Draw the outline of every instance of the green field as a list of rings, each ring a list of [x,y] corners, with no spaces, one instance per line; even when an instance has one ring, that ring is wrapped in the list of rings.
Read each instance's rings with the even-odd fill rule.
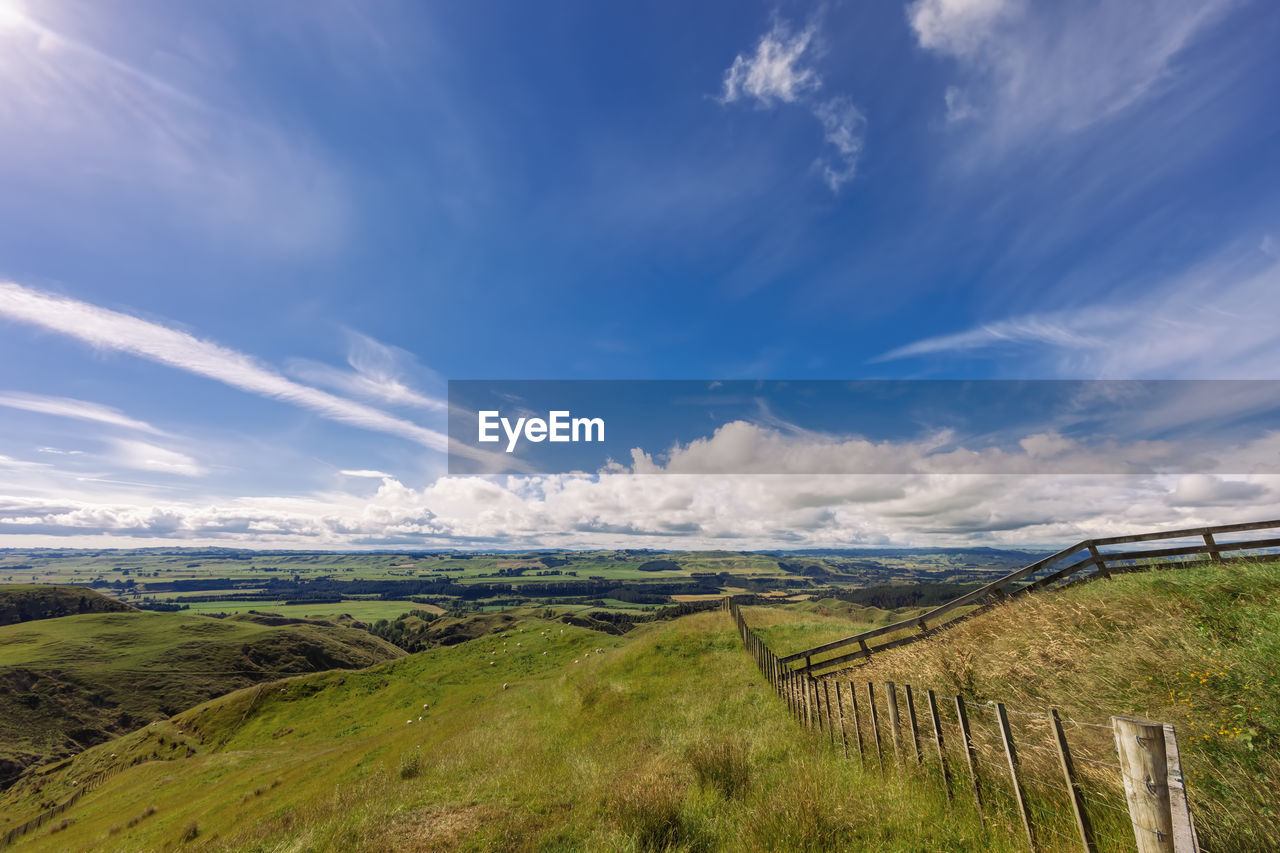
[[[76,615],[0,626],[0,732],[0,755],[5,781],[25,765],[72,754],[90,745],[240,687],[288,674],[340,667],[361,667],[403,655],[401,650],[359,629],[325,624],[264,624],[247,617],[220,619],[186,613],[123,612]]]
[[[283,605],[266,602],[219,601],[190,603],[188,613],[243,613],[251,611],[300,618],[330,619],[342,615],[348,615],[361,622],[371,623],[381,619],[391,619],[413,610],[425,610],[433,612],[442,612],[441,608],[433,605],[402,601],[360,600],[346,600],[338,603],[326,604]]]
[[[803,735],[757,675],[724,613],[714,612],[641,628],[624,640],[526,617],[516,629],[450,648],[434,649],[358,673],[333,673],[294,679],[264,691],[241,691],[95,749],[10,791],[0,806],[15,823],[33,813],[39,802],[69,796],[77,779],[145,757],[148,762],[119,770],[51,827],[20,841],[19,850],[160,850],[191,837],[207,850],[391,850],[425,848],[484,850],[763,850],[1013,850],[1002,831],[986,837],[965,812],[948,813],[941,795],[919,787],[867,777],[818,738]]]

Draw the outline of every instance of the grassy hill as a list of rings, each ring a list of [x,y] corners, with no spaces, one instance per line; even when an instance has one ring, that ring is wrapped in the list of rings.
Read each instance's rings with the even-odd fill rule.
[[[172,849],[188,838],[209,850],[649,850],[1005,850],[1003,838],[986,839],[969,820],[945,812],[941,793],[868,778],[819,738],[802,733],[758,676],[724,613],[712,612],[640,627],[623,638],[526,617],[504,633],[430,650],[359,672],[319,674],[237,692],[88,751],[64,766],[25,780],[0,800],[0,811],[16,824],[47,803],[59,802],[98,773],[115,773],[56,820],[18,842],[18,850],[107,850]]]
[[[51,759],[60,758],[210,698],[255,683],[295,673],[363,667],[401,656],[402,651],[362,630],[323,622],[247,615],[223,619],[179,613],[136,612],[94,613],[28,621],[0,627],[0,784],[11,782],[25,767]]]
[[[1012,707],[1041,710],[1052,704],[1066,716],[1105,722],[1109,714],[1129,714],[1172,723],[1177,727],[1192,805],[1205,850],[1280,850],[1280,686],[1280,561],[1165,570],[1117,576],[1053,594],[1024,598],[973,619],[929,641],[877,655],[872,663],[840,673],[840,679],[909,682],[917,688],[1003,701]]]
[[[47,585],[0,585],[0,626],[77,614],[112,612],[132,612],[136,608],[84,587]]]
[[[91,793],[15,847],[36,850],[176,849],[188,841],[210,850],[1002,850],[1024,848],[1018,827],[997,825],[986,835],[966,809],[949,810],[935,785],[881,777],[842,758],[821,735],[800,730],[759,676],[722,612],[639,626],[623,638],[542,620],[526,612],[494,633],[357,671],[301,676],[223,696],[125,735],[23,779],[0,798],[0,832],[88,787]],[[904,682],[1032,710],[1055,706],[1072,718],[1104,723],[1113,712],[1148,716],[1177,724],[1201,841],[1208,850],[1269,850],[1280,836],[1274,794],[1280,751],[1280,563],[1168,570],[1119,577],[1000,607],[928,642],[884,654],[845,677]],[[894,616],[845,602],[808,601],[747,612],[782,653]]]

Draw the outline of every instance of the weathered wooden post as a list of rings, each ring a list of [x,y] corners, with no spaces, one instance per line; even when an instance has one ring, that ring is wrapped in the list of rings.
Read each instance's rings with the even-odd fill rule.
[[[962,696],[956,695],[954,699],[966,759],[971,778],[976,806],[980,822],[985,826],[980,781],[977,768],[976,755],[972,739],[964,700]]]
[[[1003,703],[996,702],[995,708],[1016,801],[1031,851],[1036,851],[1036,839],[1029,808],[1019,776],[1019,764],[1016,749],[1008,720],[1007,710]]]
[[[893,742],[895,761],[900,771],[903,767],[900,724],[897,701],[896,686],[893,682],[885,682],[887,709],[889,717],[891,735]]]
[[[927,700],[940,766],[944,788],[949,803],[953,797],[949,768],[947,762],[941,725],[935,694],[930,688],[927,692]]]
[[[833,717],[830,691],[829,686],[830,682],[825,680],[822,682],[823,686],[824,701],[826,708],[828,731],[831,737],[831,741],[833,746],[835,745],[835,717]]]
[[[860,767],[865,768],[865,756],[858,703],[853,681],[848,682],[851,700],[853,720],[855,731],[856,743],[859,755]]]
[[[1050,708],[1049,713],[1051,728],[1055,740],[1068,795],[1071,801],[1076,825],[1085,853],[1097,853],[1091,822],[1084,808],[1083,799],[1074,771],[1074,767],[1059,715],[1056,709]]]
[[[907,712],[914,753],[917,765],[922,764],[922,759],[915,707],[912,689],[909,684],[905,684],[904,688],[907,705]]]
[[[849,759],[849,754],[843,704],[840,687],[840,682],[836,681],[835,685],[836,701],[839,720],[839,725],[841,742],[843,753],[845,759]]]
[[[1176,853],[1168,778],[1168,762],[1163,724],[1134,717],[1113,716],[1111,720],[1120,763],[1130,817],[1139,853]]]
[[[867,682],[867,700],[869,708],[870,720],[874,741],[878,768],[882,776],[884,775],[884,765],[882,745],[878,724],[878,713],[874,699],[874,686],[872,682]]]
[[[1166,722],[1163,726],[1165,737],[1167,771],[1173,824],[1175,850],[1179,853],[1183,851],[1199,851],[1198,840],[1189,807],[1180,760],[1180,755],[1174,727]]]

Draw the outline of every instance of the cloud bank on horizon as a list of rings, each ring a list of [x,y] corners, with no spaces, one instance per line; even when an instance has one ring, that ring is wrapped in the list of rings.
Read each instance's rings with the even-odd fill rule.
[[[764,409],[749,418],[710,409],[703,429],[676,442],[644,439],[629,458],[579,474],[448,477],[444,378],[1279,379],[1280,337],[1266,319],[1280,312],[1277,8],[1242,0],[1037,5],[1020,0],[918,0],[790,17],[773,4],[709,6],[696,17],[615,9],[512,10],[500,25],[479,10],[286,2],[240,16],[223,9],[127,4],[111,15],[59,1],[0,3],[0,545],[212,543],[290,547],[758,547],[1049,542],[1132,529],[1277,517],[1280,480],[1247,460],[1280,455],[1268,431],[1228,444],[1200,420],[1195,398],[1150,412],[1151,427],[1202,433],[1193,452],[1227,459],[1227,468],[1086,473],[1170,448],[1124,441],[1087,447],[1047,427],[1012,435],[1002,471],[971,464],[985,450],[962,439],[940,470],[937,423],[904,423],[901,433],[870,443],[854,429],[800,429]],[[892,460],[897,474],[805,476],[811,470],[849,471],[873,457]],[[1009,476],[1049,456],[1061,463],[1055,475]],[[1246,417],[1264,403],[1243,392],[1222,404]]]

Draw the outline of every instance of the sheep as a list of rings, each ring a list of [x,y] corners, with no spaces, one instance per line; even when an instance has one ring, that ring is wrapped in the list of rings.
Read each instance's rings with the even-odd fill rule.
[[[494,666],[496,665],[496,661],[492,661],[492,660],[489,662],[490,666]]]
[[[408,725],[412,725],[414,721],[415,720],[410,719],[406,721],[407,726]]]
[[[424,710],[429,708],[429,704],[424,703],[422,707]]]
[[[503,690],[507,690],[509,685],[508,683],[504,683],[502,688]]]

